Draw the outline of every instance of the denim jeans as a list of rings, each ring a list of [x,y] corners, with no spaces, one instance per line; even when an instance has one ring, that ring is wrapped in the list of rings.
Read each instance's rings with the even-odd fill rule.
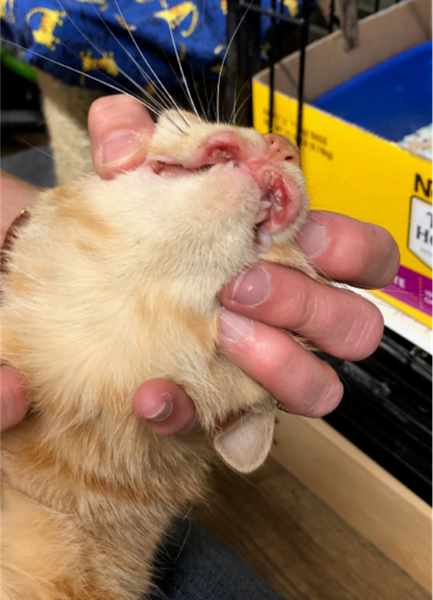
[[[156,575],[154,581],[156,587],[151,600],[281,600],[280,596],[271,591],[265,582],[255,574],[252,568],[248,565],[229,548],[216,539],[210,532],[193,520],[184,520],[178,522],[168,537],[161,546],[156,561]]]

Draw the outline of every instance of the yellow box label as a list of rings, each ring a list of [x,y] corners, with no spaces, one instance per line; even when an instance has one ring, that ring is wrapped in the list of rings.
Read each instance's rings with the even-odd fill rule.
[[[433,216],[431,206],[432,184],[431,165],[428,160],[415,156],[394,143],[390,142],[307,104],[304,107],[302,149],[301,158],[311,205],[314,209],[334,211],[383,226],[394,236],[400,248],[402,269],[394,284],[378,295],[426,325],[431,325],[431,265]],[[274,131],[290,138],[295,139],[297,112],[297,100],[276,92],[275,103]],[[253,84],[254,124],[257,130],[264,133],[268,131],[269,88],[264,84],[255,80]]]

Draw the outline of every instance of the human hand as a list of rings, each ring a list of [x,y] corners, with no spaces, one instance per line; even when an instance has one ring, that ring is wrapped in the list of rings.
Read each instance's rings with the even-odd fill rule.
[[[236,364],[262,385],[292,413],[308,416],[322,416],[335,408],[342,397],[342,385],[331,367],[293,341],[283,330],[295,332],[312,341],[319,349],[348,360],[359,360],[368,356],[378,347],[383,331],[383,319],[377,308],[366,300],[346,290],[329,287],[313,281],[299,272],[262,261],[222,289],[220,299],[223,306],[220,319],[219,348]],[[308,221],[299,236],[299,244],[315,266],[334,280],[368,288],[382,287],[391,282],[399,266],[399,251],[394,241],[384,229],[336,214],[312,211]],[[110,178],[120,171],[133,169],[143,162],[146,154],[146,143],[153,130],[152,120],[140,104],[127,96],[110,96],[96,101],[90,110],[89,125],[95,169],[101,177]],[[136,393],[133,403],[135,414],[151,422],[153,429],[164,436],[190,430],[196,420],[192,402],[181,388],[170,382],[159,379],[145,382]]]

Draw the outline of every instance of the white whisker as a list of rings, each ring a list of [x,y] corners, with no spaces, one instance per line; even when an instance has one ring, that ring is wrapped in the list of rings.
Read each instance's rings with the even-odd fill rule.
[[[238,115],[245,105],[246,103],[250,98],[250,94],[247,95],[247,96],[241,103],[233,117],[232,124],[236,125],[236,123]]]
[[[176,45],[172,29],[171,24],[167,23],[169,32],[170,32],[170,36],[175,54],[184,86],[188,96],[191,106],[198,118],[200,117],[194,102],[188,86],[184,72]]]
[[[97,52],[103,57],[103,51],[94,43],[74,21],[68,12],[61,0],[56,0],[58,5],[66,12],[68,18],[73,26],[78,32],[90,45]],[[148,99],[150,103],[155,103],[155,109],[162,108],[164,107],[158,105],[154,102],[154,98],[144,90],[142,86],[137,83],[126,71],[119,67],[118,66],[119,71],[132,85],[138,89],[140,93]],[[95,12],[102,21],[102,22],[114,38],[120,45],[130,58],[132,58],[126,50],[113,34],[109,28],[96,9],[94,8]],[[68,46],[63,43],[66,47]]]
[[[1,41],[31,53],[38,57],[76,73],[110,88],[118,92],[129,96],[135,99],[145,106],[148,110],[158,116],[159,114],[156,109],[134,94],[124,90],[116,85],[111,84],[99,78],[93,76],[79,69],[72,67],[54,59],[48,57],[31,49],[27,48],[16,42],[0,38]]]
[[[202,114],[205,121],[208,121],[203,103],[197,86],[192,68],[190,65],[191,78],[193,86],[200,108]]]
[[[208,87],[204,73],[204,69],[202,65],[201,72],[201,76],[205,98],[207,109],[205,112],[205,116],[208,121],[212,119],[212,115],[210,113],[211,102],[209,98]]]
[[[242,84],[241,88],[237,94],[235,90],[235,92],[232,111],[229,122],[233,124],[236,124],[237,115],[242,109],[248,99],[249,99],[250,95],[248,94],[247,96],[242,102],[239,107],[240,108],[237,108],[237,104],[242,95],[243,92],[248,82],[246,81]]]
[[[220,102],[220,89],[223,69],[229,53],[232,44],[242,24],[245,19],[253,0],[251,0],[234,31],[230,39],[225,51],[222,62],[218,78],[217,87],[217,91],[216,110],[217,116],[216,120],[218,124],[220,120],[220,112],[219,108]]]
[[[139,47],[137,43],[135,38],[130,30],[128,28],[128,32],[134,45],[139,53],[143,61],[151,73],[166,95],[169,101],[171,101],[173,105],[177,110],[180,116],[187,126],[189,126],[189,124],[181,112],[180,109],[175,100],[161,80]],[[123,20],[125,21],[125,18],[117,0],[113,0]],[[135,60],[134,61],[140,71],[145,74],[149,81],[153,83],[152,79],[141,68]],[[157,88],[156,88],[160,96],[161,98],[161,94]],[[166,105],[166,108],[170,108],[170,105]],[[166,103],[168,101],[164,99]]]
[[[151,78],[144,70],[141,66],[131,54],[125,47],[114,33],[111,28],[103,18],[101,14],[94,7],[94,10],[100,20],[108,32],[137,68],[144,79],[147,82],[153,83]],[[156,103],[161,110],[169,108],[169,105],[163,103],[155,98],[144,89],[143,86],[139,85],[142,94],[146,96],[150,100]],[[125,20],[122,14],[121,17]]]
[[[102,56],[103,56],[103,51],[95,44],[92,41],[82,30],[74,21],[67,11],[66,7],[64,5],[60,0],[55,0],[59,6],[66,14],[71,23],[78,33],[89,43],[92,48]],[[143,94],[144,89],[129,75],[122,69],[118,67],[120,73],[134,86]],[[150,100],[154,99],[149,95]],[[98,15],[99,17],[99,12],[95,11]],[[68,46],[64,43],[65,47]]]
[[[26,140],[26,139],[21,137],[15,136],[15,139],[20,142],[23,143],[30,148],[39,153],[47,157],[51,160],[53,159],[52,155],[47,152],[43,151],[42,149]]]

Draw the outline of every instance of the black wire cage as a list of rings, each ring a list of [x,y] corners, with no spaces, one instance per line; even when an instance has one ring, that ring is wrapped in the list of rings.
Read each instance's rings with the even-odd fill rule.
[[[304,95],[306,72],[306,49],[309,43],[326,35],[341,27],[345,36],[347,49],[357,45],[357,18],[362,18],[382,9],[381,0],[377,0],[363,4],[353,1],[330,0],[327,4],[313,0],[304,0],[299,3],[296,16],[291,15],[286,8],[284,0],[271,0],[271,8],[265,7],[262,0],[228,0],[227,31],[227,38],[230,45],[225,74],[226,85],[224,102],[226,107],[234,106],[240,101],[246,104],[240,119],[245,125],[252,125],[251,80],[263,68],[269,68],[269,132],[273,130],[274,121],[275,73],[276,63],[285,56],[295,51],[299,51],[299,67],[297,88],[298,111],[297,115],[296,140],[299,147],[302,142],[302,130]],[[269,20],[264,42],[262,36],[264,19]],[[382,0],[388,6],[400,0]]]

